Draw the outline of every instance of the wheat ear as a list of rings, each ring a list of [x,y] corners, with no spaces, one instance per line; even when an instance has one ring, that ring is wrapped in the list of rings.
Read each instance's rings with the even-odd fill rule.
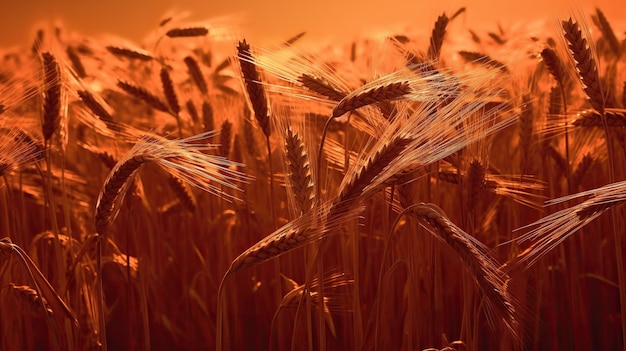
[[[467,62],[482,64],[486,66],[496,68],[501,70],[504,72],[509,72],[508,67],[503,63],[490,57],[490,56],[480,53],[476,52],[464,51],[459,51],[458,54]]]
[[[309,160],[309,157],[306,151],[303,139],[300,135],[289,128],[287,132],[285,144],[287,158],[289,169],[289,173],[290,183],[294,193],[297,211],[304,213],[312,209],[314,202],[314,190]]]
[[[134,59],[141,61],[150,61],[154,59],[153,56],[146,52],[143,52],[138,50],[121,47],[113,46],[107,46],[106,49],[112,54],[116,56]]]
[[[43,122],[42,126],[44,139],[47,143],[59,126],[61,118],[61,74],[59,64],[53,55],[45,51],[42,55],[42,60],[44,72],[44,94],[43,117]]]
[[[171,29],[166,32],[166,36],[171,38],[182,37],[194,37],[205,36],[209,34],[209,29],[205,27],[189,27],[185,28],[175,28]]]
[[[609,45],[613,53],[616,57],[620,56],[621,47],[620,43],[615,34],[611,26],[603,12],[598,8],[596,8],[596,17],[598,26],[601,32],[603,37],[605,38]]]
[[[66,54],[71,63],[74,70],[79,78],[85,78],[87,75],[85,68],[76,49],[72,46],[67,46],[66,50]]]
[[[16,298],[29,304],[34,312],[42,308],[43,308],[46,314],[50,316],[54,315],[53,311],[45,298],[41,298],[37,291],[31,287],[26,285],[16,285],[11,283],[4,288],[11,290],[11,292]]]
[[[41,143],[36,141],[23,131],[17,128],[9,128],[11,129],[0,128],[0,177],[14,170],[19,169],[27,165],[41,160],[44,156],[45,150]]]
[[[170,110],[166,104],[158,97],[150,92],[146,89],[142,87],[120,80],[117,86],[130,95],[144,101],[145,102],[152,107],[158,110],[163,112],[170,113]]]
[[[332,85],[321,78],[317,78],[311,75],[307,74],[302,74],[298,79],[299,83],[309,90],[326,97],[333,101],[339,102],[346,97],[347,93],[338,90],[331,86]]]
[[[174,88],[174,84],[171,78],[168,67],[163,66],[160,71],[160,77],[162,85],[163,92],[171,112],[178,118],[180,111],[180,106],[176,92]]]
[[[196,60],[191,56],[187,56],[184,58],[184,62],[186,65],[190,76],[202,94],[208,94],[208,89],[206,81],[202,72]]]
[[[434,27],[431,34],[429,47],[427,51],[429,59],[435,60],[439,58],[443,42],[446,32],[446,28],[449,22],[449,18],[444,13],[438,17]]]
[[[549,215],[521,229],[535,228],[513,240],[519,244],[531,242],[530,246],[518,255],[519,262],[529,266],[533,264],[540,258],[548,253],[571,235],[610,209],[626,201],[626,181],[614,183],[595,189],[551,200],[546,204],[553,205],[566,202],[577,198],[590,197],[581,203]]]
[[[270,127],[269,114],[265,90],[262,84],[261,76],[256,66],[248,43],[244,40],[240,41],[237,47],[239,61],[242,75],[247,93],[251,103],[255,116],[265,135],[269,138],[270,132]]]
[[[234,163],[223,158],[205,154],[199,151],[209,150],[217,146],[205,143],[208,137],[212,137],[215,133],[204,133],[191,137],[178,140],[169,140],[154,136],[147,136],[140,139],[124,158],[119,161],[109,174],[99,194],[96,206],[95,224],[99,234],[105,235],[120,210],[120,205],[134,176],[142,165],[149,162],[157,165],[168,173],[176,176],[187,183],[210,193],[232,197],[221,192],[221,187],[239,190],[233,182],[248,180],[245,176],[239,172],[229,169]]]
[[[95,223],[98,234],[103,235],[107,234],[109,227],[116,217],[119,212],[121,203],[132,180],[132,178],[143,164],[152,160],[146,155],[136,155],[122,161],[115,166],[106,180],[98,198],[96,206]]]
[[[202,106],[202,116],[204,128],[204,131],[207,132],[211,131],[215,129],[214,120],[214,112],[211,104],[207,101],[203,101]]]
[[[564,31],[564,35],[573,58],[577,69],[579,79],[583,85],[583,89],[588,98],[590,103],[595,110],[602,114],[604,113],[605,103],[598,71],[597,63],[586,38],[583,37],[579,23],[570,18],[566,21],[562,21],[562,26]]]
[[[387,84],[363,91],[358,90],[344,97],[333,109],[331,117],[335,118],[343,115],[349,112],[368,105],[391,100],[397,99],[405,95],[409,94],[412,90],[408,82],[397,82]]]
[[[168,182],[170,186],[178,197],[180,201],[189,212],[194,213],[197,207],[197,203],[196,199],[191,190],[188,184],[178,177],[174,175],[169,175]]]
[[[11,255],[16,255],[31,279],[34,287],[38,294],[47,300],[55,315],[64,315],[72,321],[73,325],[78,326],[78,321],[73,312],[56,292],[52,286],[37,266],[21,247],[11,242],[10,238],[6,237],[1,239],[0,240],[0,259],[5,260]]]
[[[578,118],[575,119],[571,124],[578,127],[604,127],[601,115],[597,112],[593,110],[585,110],[587,111],[582,111],[577,114]],[[626,113],[617,111],[616,112],[610,111],[605,111],[604,115],[606,122],[607,126],[611,128],[624,128],[626,125]]]

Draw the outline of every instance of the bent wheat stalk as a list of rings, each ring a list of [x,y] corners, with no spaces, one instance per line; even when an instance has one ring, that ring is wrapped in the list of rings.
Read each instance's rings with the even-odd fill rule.
[[[498,322],[502,322],[510,334],[515,338],[519,338],[519,324],[516,313],[515,302],[507,290],[509,276],[499,268],[500,264],[489,254],[489,250],[486,246],[454,224],[439,207],[431,203],[418,203],[408,207],[401,212],[392,227],[392,234],[397,226],[402,215],[415,216],[425,228],[439,240],[448,246],[459,258],[465,265],[485,297],[487,310],[486,316],[491,326],[495,328]],[[388,253],[389,246],[387,246],[383,258],[384,263]],[[381,270],[379,277],[380,284],[383,271]],[[380,316],[380,306],[377,312]],[[375,334],[378,335],[378,327]],[[379,297],[381,292],[379,287]]]
[[[99,234],[106,235],[107,231],[119,212],[121,203],[136,173],[143,164],[152,163],[190,185],[216,195],[222,195],[231,200],[233,196],[221,192],[221,186],[237,190],[239,189],[233,182],[248,180],[241,172],[230,169],[231,165],[240,165],[228,160],[224,157],[209,155],[199,152],[215,148],[216,145],[200,143],[215,135],[214,131],[178,140],[169,140],[154,136],[148,136],[141,138],[131,150],[115,166],[109,174],[98,197],[96,205],[95,224]]]
[[[548,201],[546,205],[554,205],[589,196],[587,200],[579,204],[551,214],[520,229],[533,229],[513,240],[513,242],[521,245],[530,242],[530,246],[517,256],[517,263],[529,267],[551,251],[571,235],[612,208],[626,201],[626,180],[598,188]]]

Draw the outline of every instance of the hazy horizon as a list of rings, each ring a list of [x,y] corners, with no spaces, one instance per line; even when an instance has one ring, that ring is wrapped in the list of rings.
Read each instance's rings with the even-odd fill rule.
[[[211,2],[196,0],[175,1],[167,0],[155,0],[149,5],[139,2],[112,0],[106,3],[67,0],[57,1],[31,0],[12,4],[0,13],[0,21],[9,29],[0,33],[0,46],[29,45],[37,27],[44,23],[60,21],[68,31],[91,35],[112,34],[139,42],[154,28],[168,11],[182,12],[190,11],[192,20],[198,21],[235,14],[240,20],[236,30],[252,40],[280,40],[303,31],[308,32],[307,36],[317,39],[329,37],[348,38],[364,31],[368,33],[379,30],[392,30],[408,28],[423,29],[430,28],[438,15],[444,11],[451,13],[464,6],[467,10],[460,20],[463,26],[479,30],[497,23],[508,25],[553,18],[567,12],[571,5],[536,1],[506,3],[491,0],[447,1],[440,5],[427,5],[419,1],[397,0],[392,7],[386,2],[372,0],[335,2],[327,0],[299,3],[274,0],[259,2],[246,1],[234,2]],[[610,21],[624,21],[615,15],[620,12],[621,6],[617,0],[584,1],[577,6],[588,10],[598,6],[606,13]]]

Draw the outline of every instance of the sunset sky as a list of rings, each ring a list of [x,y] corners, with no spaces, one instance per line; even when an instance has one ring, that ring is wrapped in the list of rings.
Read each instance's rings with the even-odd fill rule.
[[[280,40],[302,31],[307,31],[309,37],[324,38],[332,35],[344,38],[364,29],[369,32],[407,28],[430,28],[439,14],[445,10],[449,13],[466,6],[467,12],[461,19],[462,25],[472,29],[492,28],[499,23],[525,22],[540,18],[557,18],[573,7],[566,1],[541,1],[537,0],[521,1],[470,0],[466,1],[446,0],[439,2],[419,0],[383,1],[378,0],[344,1],[331,0],[299,1],[272,0],[258,1],[156,0],[151,1],[115,0],[104,1],[50,0],[31,0],[17,1],[1,0],[0,21],[4,28],[0,35],[0,46],[10,46],[31,42],[35,27],[40,23],[60,20],[69,31],[76,31],[90,35],[111,33],[139,42],[160,20],[170,10],[191,12],[193,21],[228,15],[237,15],[241,23],[241,34],[253,40]],[[624,14],[623,1],[609,0],[582,1],[578,6],[590,12],[596,5],[606,13],[610,21],[622,20],[618,14]]]

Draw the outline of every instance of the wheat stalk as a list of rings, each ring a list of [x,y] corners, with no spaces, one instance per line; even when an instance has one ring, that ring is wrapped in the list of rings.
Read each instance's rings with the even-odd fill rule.
[[[507,286],[510,279],[507,274],[502,271],[497,263],[488,253],[488,248],[458,227],[448,219],[440,208],[433,204],[420,203],[409,207],[404,211],[409,215],[416,216],[440,240],[449,246],[463,262],[470,272],[486,298],[488,310],[487,316],[494,327],[497,322],[503,322],[511,335],[517,338],[519,334],[515,303],[507,290]]]

